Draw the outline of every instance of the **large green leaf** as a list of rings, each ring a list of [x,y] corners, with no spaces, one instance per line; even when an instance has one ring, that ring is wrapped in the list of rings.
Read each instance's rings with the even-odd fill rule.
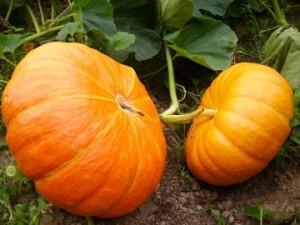
[[[192,0],[160,0],[161,12],[161,19],[164,25],[171,28],[180,28],[185,25],[186,22],[191,19],[191,18],[193,14],[193,4]]]
[[[74,2],[78,8],[77,13],[77,19],[83,26],[86,32],[88,32],[92,30],[100,30],[108,35],[111,35],[116,32],[116,27],[113,18],[113,8],[109,0],[74,0]]]
[[[120,31],[135,35],[135,42],[126,49],[122,50],[124,51],[115,52],[123,58],[126,54],[130,53],[134,53],[136,60],[140,61],[144,60],[149,59],[158,54],[161,48],[161,39],[159,35],[155,30],[157,23],[156,19],[157,19],[155,5],[152,0],[142,0],[138,1],[134,0],[111,0],[114,10],[114,17],[117,28]]]
[[[260,0],[241,0],[237,1],[233,1],[229,6],[226,11],[226,15],[229,16],[236,18],[239,18],[245,15],[245,14],[247,15],[256,13],[260,13],[267,9],[261,4]],[[267,3],[266,1],[265,3]]]
[[[208,11],[209,12],[214,15],[217,15],[222,16],[225,14],[228,7],[233,1],[234,0],[193,0],[195,8],[195,10],[199,10],[199,9]]]
[[[127,24],[128,25],[124,24],[122,26],[120,23],[120,29],[129,33],[134,34],[136,38],[134,44],[131,45],[127,50],[134,53],[136,60],[141,61],[152,58],[153,57],[158,54],[161,48],[161,39],[159,35],[154,31],[143,27]]]
[[[289,81],[290,85],[294,88],[300,88],[300,32],[296,28],[287,26],[283,26],[274,31],[269,38],[265,43],[263,50],[264,63],[274,68],[282,74]]]
[[[170,47],[175,50],[177,54],[185,57],[191,60],[208,68],[215,70],[219,70],[224,69],[231,64],[232,58],[237,41],[238,40],[234,32],[226,25],[220,21],[212,19],[208,17],[204,17],[195,18],[187,25],[184,28],[169,35],[165,39],[170,43]]]
[[[156,12],[155,5],[152,0],[138,0],[140,1],[132,0],[111,0],[111,3],[113,6],[114,19],[116,24],[125,22],[132,25],[140,26],[151,29],[155,27],[156,22],[157,18]]]
[[[116,36],[108,37],[102,32],[100,31],[95,31],[97,30],[89,32],[89,34],[90,40],[93,46],[97,47],[99,49],[103,52],[109,55],[113,58],[120,62],[125,61],[130,53],[130,52],[125,49],[122,48],[127,47],[124,43],[120,43],[116,41],[120,35],[121,34],[116,33],[115,35],[118,35]],[[116,50],[115,47],[120,49],[122,50]],[[122,33],[126,33],[124,32],[119,32]],[[115,41],[112,40],[115,39]]]
[[[127,33],[128,32],[117,32],[111,37],[109,41],[110,41],[110,45],[117,51],[118,51],[126,49],[135,42],[135,35]]]
[[[77,32],[83,32],[81,28],[80,24],[79,24],[75,22],[70,22],[66,24],[65,24],[63,28],[59,31],[56,37],[56,39],[61,41],[66,40],[68,36],[74,37],[72,36]]]
[[[17,48],[23,44],[23,39],[28,35],[24,34],[9,34],[5,35],[2,33],[0,33],[0,57],[2,57],[4,53],[14,53]]]

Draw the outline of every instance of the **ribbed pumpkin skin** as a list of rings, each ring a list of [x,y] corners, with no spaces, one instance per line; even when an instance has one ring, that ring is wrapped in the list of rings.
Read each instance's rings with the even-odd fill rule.
[[[44,45],[30,52],[17,66],[10,81],[5,90],[2,97],[2,106],[4,121],[7,127],[7,140],[9,148],[15,157],[18,164],[27,177],[33,179],[39,193],[55,205],[75,214],[103,217],[115,217],[131,212],[146,200],[156,188],[161,177],[165,166],[166,146],[161,124],[155,107],[147,92],[132,68],[119,63],[97,51],[80,44],[53,42]],[[120,103],[128,107],[122,108]]]
[[[204,181],[214,185],[228,185],[242,182],[253,176],[263,170],[274,157],[287,137],[290,131],[289,122],[293,114],[293,96],[291,88],[285,79],[273,69],[262,65],[251,63],[241,63],[233,66],[223,72],[217,77],[206,91],[201,101],[200,107],[205,107],[216,109],[217,113],[213,118],[199,115],[195,118],[186,138],[185,149],[186,157],[188,166],[195,176]]]

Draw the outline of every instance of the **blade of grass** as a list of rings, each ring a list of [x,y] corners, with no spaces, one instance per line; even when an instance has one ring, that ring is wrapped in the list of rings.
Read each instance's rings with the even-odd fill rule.
[[[51,0],[51,20],[55,20],[54,19],[56,15],[55,0]]]
[[[41,18],[42,24],[42,26],[45,22],[43,9],[41,3],[41,2],[42,1],[38,0],[38,4]]]
[[[39,33],[41,32],[39,24],[33,11],[31,7],[27,4],[26,3],[26,8],[31,18],[35,28],[36,32]]]
[[[14,6],[15,0],[11,0],[9,7],[9,8],[5,17],[5,20],[8,21],[10,17],[13,7]]]

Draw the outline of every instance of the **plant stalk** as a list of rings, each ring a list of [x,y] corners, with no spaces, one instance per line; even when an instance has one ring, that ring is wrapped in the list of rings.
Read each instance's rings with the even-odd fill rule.
[[[271,8],[263,1],[265,0],[259,0],[262,6],[264,6],[266,9],[272,16],[277,22],[278,20],[275,14]]]
[[[51,20],[54,20],[56,14],[55,5],[55,0],[51,0]]]
[[[33,11],[31,7],[27,4],[26,3],[26,8],[31,18],[34,25],[35,29],[37,33],[40,33],[41,31],[39,24]]]
[[[60,25],[60,26],[53,27],[39,33],[29,36],[24,39],[23,39],[22,43],[25,44],[23,43],[29,42],[41,37],[53,32],[60,30],[64,27],[64,25]]]
[[[87,225],[95,225],[95,222],[92,217],[86,217],[86,219]]]
[[[1,59],[5,61],[12,66],[14,67],[17,65],[15,63],[8,59],[4,56],[2,56]]]
[[[43,10],[40,0],[38,0],[38,5],[40,13],[42,24],[42,26],[45,22],[45,19]]]
[[[49,27],[50,25],[50,27],[56,24],[57,23],[59,23],[65,20],[75,16],[76,14],[77,13],[72,13],[70,14],[60,18],[56,18],[52,20],[53,19],[46,21],[46,23],[44,24],[45,26],[50,23]]]
[[[278,0],[272,0],[274,11],[277,19],[277,23],[281,25],[286,25],[288,24],[286,20],[285,16],[280,7]]]
[[[12,11],[15,1],[16,0],[11,0],[7,13],[5,17],[5,20],[8,21],[10,17]]]
[[[66,17],[67,16],[69,16],[65,14],[68,14],[73,8],[74,4],[72,2],[68,7],[61,12],[53,21],[49,21],[51,22],[49,26],[51,26],[49,27],[53,26],[57,19],[58,20],[59,20]]]
[[[179,115],[165,115],[167,116],[160,115],[160,119],[165,123],[170,124],[170,123],[174,124],[183,124],[190,123],[196,116],[200,115],[212,117],[216,116],[217,110],[213,109],[203,108],[199,108],[189,113],[187,113]]]
[[[170,115],[176,112],[179,106],[179,105],[176,92],[176,87],[174,71],[173,63],[171,54],[168,45],[167,47],[167,43],[165,43],[165,51],[167,63],[168,73],[169,89],[171,101],[171,104],[168,109],[167,109],[160,115],[163,117],[167,115]]]

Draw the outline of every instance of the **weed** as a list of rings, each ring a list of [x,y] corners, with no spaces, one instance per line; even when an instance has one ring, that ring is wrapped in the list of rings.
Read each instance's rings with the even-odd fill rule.
[[[221,217],[220,215],[217,219],[216,217],[216,224],[219,225],[227,225],[227,222],[225,218],[223,218],[225,217],[221,215]]]
[[[272,217],[270,216],[274,216],[276,215],[280,217],[280,218],[284,218],[285,213],[287,212],[276,211],[267,209],[262,205],[258,204],[254,206],[246,205],[244,211],[245,215],[254,219],[259,222],[259,225],[295,225],[299,224],[300,220],[300,212],[299,208],[295,209],[293,215],[286,219],[276,220],[276,221],[271,219]],[[271,217],[268,219],[268,223],[266,223],[266,217]]]

